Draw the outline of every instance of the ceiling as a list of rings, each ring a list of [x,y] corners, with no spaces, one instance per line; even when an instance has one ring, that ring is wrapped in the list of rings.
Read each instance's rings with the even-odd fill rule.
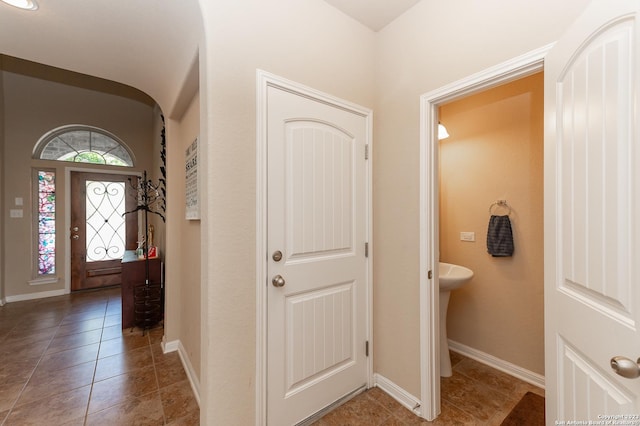
[[[419,2],[421,0],[324,0],[328,3],[360,22],[374,31],[378,31]]]
[[[202,35],[202,22],[199,0],[182,0],[166,1],[151,0],[117,1],[117,8],[112,0],[38,0],[38,11],[25,11],[0,2],[0,53],[6,55],[113,81],[137,88],[151,96],[169,117],[179,113],[185,98],[190,99],[188,90],[197,89],[198,45]],[[420,1],[418,0],[324,0],[376,32]]]
[[[134,87],[150,95],[169,117],[180,99],[183,87],[193,69],[192,65],[196,61],[201,33],[202,22],[198,0],[158,1],[154,0],[119,1],[116,8],[113,1],[38,0],[39,7],[38,11],[25,11],[0,2],[0,53],[27,60],[121,83]]]

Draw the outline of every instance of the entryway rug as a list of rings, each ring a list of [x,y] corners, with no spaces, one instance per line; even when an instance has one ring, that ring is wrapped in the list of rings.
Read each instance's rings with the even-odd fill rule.
[[[527,392],[504,420],[501,424],[501,426],[521,426],[525,425],[530,426],[545,426],[545,399],[543,397],[531,392]]]

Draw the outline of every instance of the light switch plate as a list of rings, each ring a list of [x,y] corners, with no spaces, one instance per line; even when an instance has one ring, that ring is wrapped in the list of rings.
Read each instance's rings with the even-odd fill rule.
[[[460,239],[461,241],[474,242],[475,240],[475,232],[461,232],[460,235]]]
[[[18,206],[22,206],[23,204],[23,198],[21,197],[16,197],[15,200],[15,205]]]

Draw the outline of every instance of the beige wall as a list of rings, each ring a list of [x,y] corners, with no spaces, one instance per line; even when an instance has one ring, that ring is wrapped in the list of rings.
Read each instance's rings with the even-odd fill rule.
[[[0,306],[4,304],[5,292],[4,288],[5,286],[4,275],[3,271],[5,267],[4,258],[4,223],[7,213],[5,210],[4,196],[3,195],[5,191],[4,163],[3,159],[5,158],[4,149],[5,142],[4,115],[4,74],[0,71]],[[0,70],[2,69],[2,57],[0,57]]]
[[[201,373],[201,307],[201,275],[200,271],[201,227],[199,220],[185,220],[185,149],[199,136],[200,126],[200,99],[198,94],[192,100],[183,116],[178,120],[170,120],[168,126],[170,137],[168,144],[168,190],[169,198],[168,211],[167,246],[166,307],[165,338],[167,342],[179,340],[182,344],[196,375],[199,381]],[[205,172],[200,170],[201,176]]]
[[[64,289],[64,266],[67,261],[64,257],[67,242],[65,226],[66,202],[64,168],[71,164],[31,159],[32,151],[39,138],[48,131],[63,125],[80,124],[94,126],[110,131],[129,145],[136,158],[135,170],[150,169],[153,165],[151,152],[153,140],[152,127],[154,110],[148,104],[107,93],[11,72],[3,72],[4,85],[5,125],[5,150],[2,158],[4,178],[11,179],[12,184],[5,187],[2,194],[6,209],[16,208],[13,203],[16,197],[24,198],[24,217],[19,219],[4,217],[5,234],[3,240],[5,255],[2,271],[5,284],[5,296],[19,296],[37,292]],[[58,284],[31,286],[27,281],[34,278],[32,264],[32,215],[31,166],[55,168],[57,172],[57,202],[56,227],[60,232],[56,247]],[[82,167],[91,168],[83,163]]]
[[[553,1],[460,0],[453,2],[440,2],[424,0],[377,34],[376,42],[376,91],[374,136],[375,142],[374,157],[374,369],[415,396],[420,396],[419,321],[419,119],[419,99],[420,95],[555,41],[586,6],[589,0]]]
[[[458,342],[544,376],[543,276],[543,74],[538,74],[440,107],[440,121],[447,126],[451,137],[440,142],[440,261],[467,266],[474,271],[474,278],[469,284],[452,292],[447,322],[449,338]],[[510,215],[516,248],[513,257],[497,258],[487,253],[486,240],[490,205],[500,199],[505,199],[512,208]],[[476,242],[460,241],[460,232],[475,232]],[[508,209],[496,207],[492,209],[494,214],[507,214]]]
[[[275,0],[267,2],[245,0],[212,3],[201,1],[206,38],[201,87],[206,147],[206,214],[202,222],[205,247],[203,254],[203,304],[202,373],[203,423],[251,424],[254,420],[255,384],[255,68],[261,68],[374,109],[374,370],[415,395],[420,395],[419,325],[419,180],[419,95],[554,41],[585,6],[589,0],[525,2],[485,1],[434,2],[425,0],[376,35],[319,0]]]
[[[202,382],[202,424],[250,425],[255,423],[256,379],[256,279],[255,262],[256,230],[256,125],[256,67],[368,107],[373,106],[373,60],[374,34],[321,0],[228,0],[219,2],[201,1],[207,40],[203,77],[205,81],[201,85],[201,101],[208,106],[202,111],[206,120],[203,140],[208,151],[204,160],[206,204],[202,223],[207,249],[204,254]]]

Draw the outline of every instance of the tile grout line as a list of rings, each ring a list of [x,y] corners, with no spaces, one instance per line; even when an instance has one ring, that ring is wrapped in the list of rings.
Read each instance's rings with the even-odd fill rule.
[[[102,319],[102,325],[100,339],[96,356],[93,375],[92,374],[91,387],[89,393],[89,397],[88,397],[83,421],[83,425],[86,426],[87,424],[88,416],[89,412],[88,412],[91,400],[93,393],[93,389],[95,381],[95,377],[98,363],[99,359],[100,351],[103,342],[102,338],[104,334],[104,330],[106,319],[106,315],[108,307],[108,297],[107,299],[107,303],[105,307],[105,312]]]
[[[40,364],[57,333],[60,328],[63,321],[66,316],[66,313],[61,319],[56,328],[56,332],[54,332],[50,339],[48,343],[43,350],[28,378],[25,381],[17,397],[9,409],[5,418],[3,421],[3,426],[10,417],[18,402],[22,396],[29,382],[32,378],[36,370]]]
[[[150,334],[151,333],[147,332],[147,338],[149,345],[149,349],[151,353],[153,367],[154,369],[154,374],[158,391],[158,397],[160,400],[160,405],[162,410],[163,420],[163,424],[166,425],[167,421],[164,404],[162,400],[162,395],[160,391],[160,382],[158,378],[158,373],[157,371],[155,355],[152,347]]]

